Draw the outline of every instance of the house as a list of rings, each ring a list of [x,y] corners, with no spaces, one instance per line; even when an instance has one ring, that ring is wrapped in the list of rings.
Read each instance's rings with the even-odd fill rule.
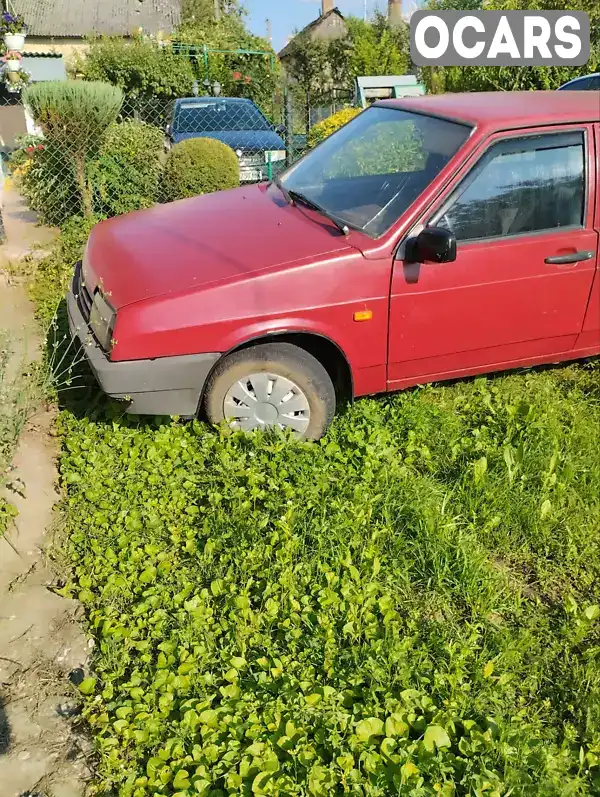
[[[22,15],[28,27],[26,46],[28,52],[49,52],[62,53],[68,61],[76,54],[85,52],[87,36],[104,35],[128,37],[141,29],[147,34],[169,34],[180,24],[182,0],[5,0],[4,4],[10,12]]]
[[[293,57],[293,42],[299,37],[308,37],[314,40],[320,40],[326,42],[346,37],[348,34],[348,26],[343,16],[337,7],[333,7],[334,0],[322,0],[322,10],[320,16],[308,25],[295,36],[278,54],[280,60],[285,68],[287,61],[288,65]]]

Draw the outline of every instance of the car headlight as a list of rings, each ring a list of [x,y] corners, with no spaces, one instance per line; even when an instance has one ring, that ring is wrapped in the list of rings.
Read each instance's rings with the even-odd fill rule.
[[[268,163],[280,162],[286,159],[286,150],[278,150],[276,151],[265,151],[265,162]]]
[[[116,313],[98,289],[94,295],[92,306],[90,313],[89,325],[102,349],[107,353],[111,351],[113,334],[116,318]]]

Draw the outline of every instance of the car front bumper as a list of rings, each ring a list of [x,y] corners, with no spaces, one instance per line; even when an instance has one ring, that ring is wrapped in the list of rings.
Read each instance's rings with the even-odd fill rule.
[[[184,418],[191,418],[197,415],[204,385],[213,367],[222,354],[212,353],[167,357],[152,359],[113,362],[108,359],[95,339],[83,315],[77,300],[77,271],[67,298],[67,305],[70,331],[73,338],[78,338],[81,343],[89,365],[104,393],[113,398],[128,401],[127,413],[143,415],[175,415]]]

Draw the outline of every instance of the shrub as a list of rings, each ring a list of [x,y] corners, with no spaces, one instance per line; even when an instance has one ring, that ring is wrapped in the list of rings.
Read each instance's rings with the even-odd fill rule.
[[[98,159],[93,163],[88,173],[94,190],[94,210],[96,215],[113,216],[152,206],[157,201],[159,180],[162,167],[163,143],[164,136],[161,130],[146,123],[133,120],[128,120],[122,123],[113,123],[108,129],[102,144]]]
[[[119,37],[114,38],[105,37],[92,41],[87,56],[76,66],[86,80],[107,82],[121,88],[128,97],[173,98],[189,95],[195,76],[193,67],[189,59],[175,54],[168,48],[161,47],[157,42],[140,40],[126,41]]]
[[[342,127],[360,113],[361,109],[353,107],[348,107],[337,112],[313,126],[308,135],[308,143],[311,148],[320,143],[337,130]]]
[[[239,160],[231,148],[219,141],[205,138],[189,139],[175,145],[170,152],[166,162],[163,179],[163,200],[170,201],[230,189],[239,185]]]
[[[28,294],[35,305],[37,318],[46,326],[53,317],[60,302],[66,294],[73,272],[75,264],[81,257],[89,234],[97,219],[74,216],[65,223],[61,232],[46,256],[40,260],[30,261],[30,269],[24,273],[28,279]]]
[[[87,176],[87,163],[98,151],[105,131],[116,119],[123,102],[123,95],[120,89],[105,83],[88,83],[80,81],[48,81],[34,84],[24,92],[23,101],[30,109],[35,120],[40,126],[49,144],[57,149],[72,167],[84,212],[87,217],[93,217],[92,193]]]
[[[46,224],[59,226],[73,215],[82,213],[82,198],[75,181],[74,163],[65,158],[63,146],[55,141],[33,136],[24,136],[18,142],[18,148],[11,154],[10,167],[12,172],[18,180],[20,189],[30,208],[39,214],[40,221]]]

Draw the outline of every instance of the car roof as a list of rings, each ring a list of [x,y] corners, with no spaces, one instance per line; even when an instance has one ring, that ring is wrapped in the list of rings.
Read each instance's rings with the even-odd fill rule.
[[[224,102],[234,104],[254,104],[253,101],[247,98],[243,98],[204,96],[199,97],[194,97],[178,98],[175,103],[179,104],[184,102],[188,103],[207,104],[207,103]]]
[[[374,104],[423,113],[465,123],[478,128],[502,129],[573,122],[580,123],[600,120],[600,103],[595,92],[583,91],[560,92],[554,91],[530,91],[526,92],[493,92],[449,93],[380,101]]]
[[[570,85],[577,82],[587,80],[596,77],[600,77],[600,71],[595,73],[591,73],[574,78],[570,80],[563,84],[560,88],[562,88],[567,85]]]

